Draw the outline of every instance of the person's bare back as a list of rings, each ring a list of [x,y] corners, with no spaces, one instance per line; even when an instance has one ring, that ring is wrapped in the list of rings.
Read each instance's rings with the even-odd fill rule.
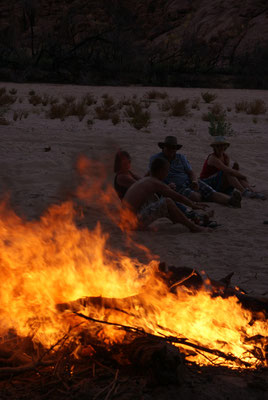
[[[155,193],[163,194],[164,189],[168,187],[156,178],[152,177],[144,177],[138,181],[133,184],[128,190],[123,200],[123,204],[131,209],[136,212],[141,208],[143,204],[151,199]]]

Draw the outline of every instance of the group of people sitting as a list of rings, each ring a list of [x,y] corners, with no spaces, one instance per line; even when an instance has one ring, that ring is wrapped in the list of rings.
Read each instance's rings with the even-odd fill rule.
[[[189,228],[190,232],[198,232],[206,230],[212,213],[199,214],[196,210],[201,210],[205,211],[208,205],[200,202],[209,201],[240,208],[242,197],[266,199],[264,195],[253,190],[248,183],[247,177],[239,171],[239,166],[236,162],[230,167],[230,157],[225,153],[230,144],[223,136],[215,137],[211,145],[213,152],[206,158],[199,180],[197,177],[185,155],[176,152],[183,146],[177,143],[177,138],[173,136],[167,136],[164,141],[157,144],[162,151],[150,157],[149,171],[142,179],[131,171],[131,158],[128,152],[120,150],[115,156],[114,169],[115,174],[114,187],[124,207],[129,209],[136,215],[138,228],[144,229],[158,218],[167,217],[174,223],[180,223]]]

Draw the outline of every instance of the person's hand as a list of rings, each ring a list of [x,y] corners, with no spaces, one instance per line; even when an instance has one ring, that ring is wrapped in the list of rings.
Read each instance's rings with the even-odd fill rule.
[[[176,184],[173,182],[172,182],[167,185],[171,188],[169,189],[176,190]]]
[[[197,181],[192,181],[191,185],[191,189],[195,190],[193,191],[198,191],[199,189],[199,185]]]
[[[211,206],[207,205],[209,204],[202,203],[193,203],[192,209],[195,210],[202,210],[204,211]]]

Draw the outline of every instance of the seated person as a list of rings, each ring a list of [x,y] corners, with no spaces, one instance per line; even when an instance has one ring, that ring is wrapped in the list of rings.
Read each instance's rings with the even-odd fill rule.
[[[150,164],[157,158],[163,158],[169,161],[170,165],[167,177],[165,181],[167,183],[175,183],[177,192],[185,196],[194,201],[200,201],[204,200],[209,201],[213,201],[221,204],[230,205],[234,207],[241,207],[241,195],[239,191],[233,191],[232,196],[229,196],[223,193],[216,192],[213,188],[205,183],[201,180],[198,181],[194,172],[191,167],[191,166],[186,157],[182,154],[177,154],[177,150],[183,146],[178,144],[175,136],[167,136],[164,142],[159,142],[158,145],[163,151],[151,157]]]
[[[245,197],[256,198],[261,198],[265,199],[265,196],[260,193],[255,192],[251,189],[246,176],[239,172],[239,167],[237,163],[230,167],[230,159],[225,151],[231,145],[222,135],[214,138],[213,142],[209,145],[213,148],[213,153],[209,154],[204,164],[199,178],[218,192],[229,193],[235,188]]]
[[[174,223],[180,223],[189,228],[190,232],[201,232],[207,229],[197,225],[188,219],[178,207],[175,203],[175,201],[181,202],[193,209],[205,209],[208,205],[195,205],[192,201],[172,190],[169,186],[162,182],[167,176],[169,169],[169,162],[165,159],[161,158],[157,158],[151,163],[150,176],[145,177],[137,181],[129,188],[124,197],[123,202],[124,207],[131,210],[136,216],[138,221],[138,226],[141,228],[145,228],[155,220],[162,217],[167,217]],[[164,197],[158,198],[154,194],[157,193]]]
[[[129,187],[138,180],[141,179],[131,171],[131,158],[130,154],[126,151],[119,150],[116,154],[114,164],[114,171],[116,174],[114,180],[114,188],[117,194],[121,201],[122,201]],[[192,210],[189,211],[186,206],[178,202],[176,202],[177,207],[189,218],[197,223],[201,225],[209,226],[211,223],[210,218],[214,215],[214,211],[211,211],[203,215]],[[174,184],[168,185],[172,188],[174,188]],[[215,223],[214,220],[212,225]]]
[[[114,183],[114,188],[117,193],[119,198],[122,200],[129,187],[138,180],[141,179],[131,171],[131,158],[128,152],[119,150],[116,154],[114,164],[114,170],[115,174]]]

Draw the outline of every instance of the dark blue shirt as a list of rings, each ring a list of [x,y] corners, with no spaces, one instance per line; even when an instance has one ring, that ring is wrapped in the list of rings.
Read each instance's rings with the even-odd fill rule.
[[[188,175],[189,171],[193,171],[190,164],[185,156],[181,154],[176,153],[176,155],[174,159],[170,161],[169,160],[170,164],[168,175],[166,179],[165,180],[166,183],[170,183],[172,182],[176,184],[176,189],[178,190],[184,185],[189,185],[192,183],[191,182]],[[149,168],[150,168],[152,161],[157,158],[166,158],[162,152],[159,153],[154,155],[150,158]]]

